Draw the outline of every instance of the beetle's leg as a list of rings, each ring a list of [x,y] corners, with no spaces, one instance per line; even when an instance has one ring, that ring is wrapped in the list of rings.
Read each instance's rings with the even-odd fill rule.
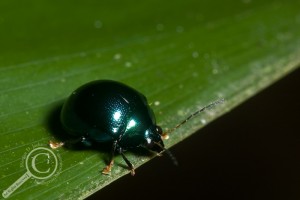
[[[112,166],[113,166],[114,162],[114,155],[116,148],[117,144],[117,140],[115,141],[114,141],[112,146],[110,158],[109,163],[102,171],[102,173],[108,175],[106,174],[110,174]]]
[[[64,142],[56,142],[51,140],[49,141],[49,145],[52,149],[56,149],[61,147],[65,145],[71,145],[81,142],[86,146],[91,146],[91,142],[85,137],[84,136],[74,139],[68,140]]]
[[[118,149],[118,151],[122,156],[122,157],[126,163],[129,168],[131,172],[132,177],[133,176],[135,175],[135,171],[134,166],[126,157],[123,152],[123,149],[120,147],[118,147],[117,151]],[[126,131],[122,131],[122,135],[121,133],[117,141],[120,141],[125,132]]]
[[[65,145],[65,143],[63,142],[56,142],[51,140],[49,141],[49,145],[52,149],[56,149],[61,147]]]
[[[135,175],[135,171],[134,166],[126,157],[124,154],[122,149],[120,147],[119,152],[122,156],[122,157],[128,166],[131,172],[131,175],[134,176]]]

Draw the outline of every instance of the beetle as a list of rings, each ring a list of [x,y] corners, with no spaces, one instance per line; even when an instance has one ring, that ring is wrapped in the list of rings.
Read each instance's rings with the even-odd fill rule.
[[[74,91],[68,98],[63,105],[60,115],[60,121],[67,134],[77,138],[74,142],[80,142],[88,146],[93,144],[100,145],[104,143],[111,144],[110,160],[108,164],[102,171],[103,174],[110,174],[113,165],[115,152],[119,152],[128,166],[133,176],[135,172],[134,166],[127,158],[124,153],[125,151],[141,147],[149,150],[158,154],[164,151],[170,155],[176,165],[177,162],[170,152],[165,149],[163,139],[168,138],[168,134],[178,128],[190,119],[206,109],[222,101],[222,100],[217,101],[206,106],[191,115],[168,132],[163,132],[161,127],[156,124],[155,116],[147,101],[145,96],[131,87],[119,82],[111,80],[96,80],[83,85]],[[50,147],[54,149],[64,145],[69,141],[63,142],[56,142],[50,141]]]

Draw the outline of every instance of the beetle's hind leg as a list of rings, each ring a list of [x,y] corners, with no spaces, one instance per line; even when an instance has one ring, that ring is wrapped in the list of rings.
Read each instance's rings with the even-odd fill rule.
[[[80,142],[84,144],[86,146],[91,146],[91,142],[85,137],[84,136],[74,139],[68,140],[64,142],[58,142],[50,140],[49,142],[49,146],[53,149],[56,149],[66,145],[72,145],[76,144]]]
[[[56,149],[61,147],[65,145],[65,143],[63,142],[57,142],[50,140],[49,143],[49,147],[50,145],[51,149]]]

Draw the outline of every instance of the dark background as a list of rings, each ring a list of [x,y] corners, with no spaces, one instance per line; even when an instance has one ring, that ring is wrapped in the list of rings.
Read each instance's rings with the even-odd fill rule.
[[[168,199],[172,198],[197,199],[282,199],[286,200],[295,199],[300,199],[300,95],[300,71],[299,69],[279,81],[225,115],[206,126],[190,137],[170,149],[179,161],[179,167],[174,166],[167,156],[156,158],[137,169],[134,177],[127,175],[88,198],[89,200],[98,199],[137,199],[141,200],[150,199]]]

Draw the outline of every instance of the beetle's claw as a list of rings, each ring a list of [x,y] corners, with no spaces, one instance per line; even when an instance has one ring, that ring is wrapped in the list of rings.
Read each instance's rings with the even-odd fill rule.
[[[114,162],[112,159],[109,164],[102,170],[102,174],[109,175],[113,166]]]
[[[102,174],[109,175],[110,175],[112,167],[112,165],[108,165],[102,170]]]
[[[61,147],[66,143],[62,142],[55,142],[50,140],[49,142],[49,146],[53,149],[56,149]]]
[[[107,175],[109,175],[111,171],[111,167],[109,165],[107,166],[102,170],[102,174]]]
[[[135,169],[133,167],[130,171],[131,175],[134,176],[135,174]]]

